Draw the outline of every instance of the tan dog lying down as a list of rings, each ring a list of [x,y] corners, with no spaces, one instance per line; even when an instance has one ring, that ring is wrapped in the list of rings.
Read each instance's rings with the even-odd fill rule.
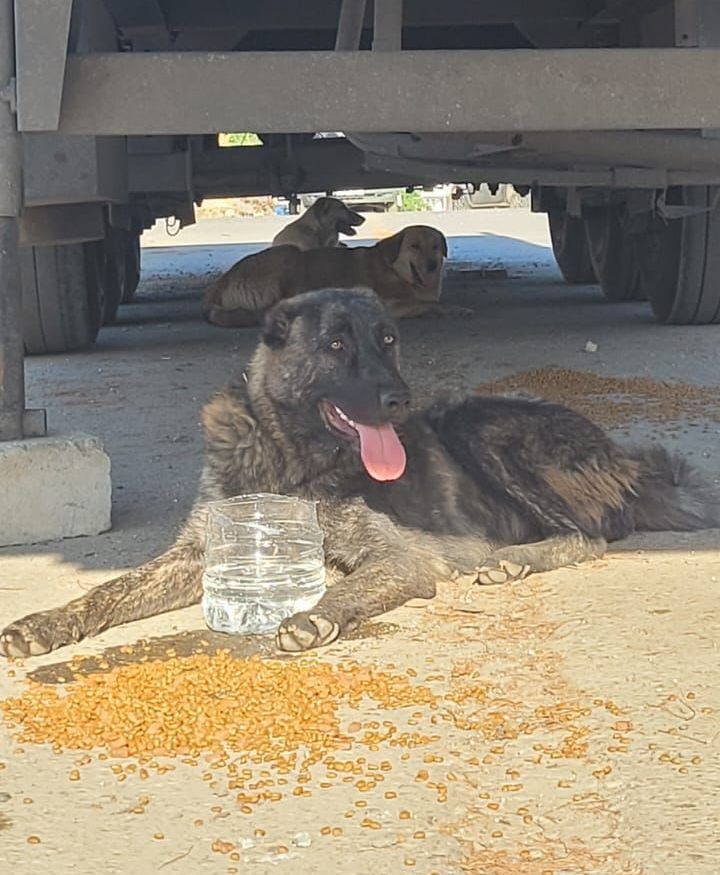
[[[272,246],[291,245],[303,250],[326,247],[335,247],[342,245],[339,240],[340,233],[350,236],[356,235],[355,227],[360,225],[366,220],[363,216],[348,207],[339,199],[332,197],[321,197],[302,215],[279,232],[273,240]]]
[[[238,262],[206,290],[203,301],[203,313],[208,322],[221,327],[246,327],[259,324],[264,312],[279,301],[307,291],[329,288],[370,288],[381,298],[393,318],[406,318],[449,309],[439,307],[443,263],[447,255],[447,241],[442,233],[430,227],[417,225],[408,228],[370,247],[316,249],[304,251],[291,246],[277,246],[247,257]]]

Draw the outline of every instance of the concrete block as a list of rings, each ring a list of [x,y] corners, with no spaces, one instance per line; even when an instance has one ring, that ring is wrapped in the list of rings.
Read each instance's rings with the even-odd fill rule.
[[[0,443],[0,546],[23,545],[64,538],[97,534],[111,527],[111,491],[110,460],[99,439],[83,434],[53,436]]]

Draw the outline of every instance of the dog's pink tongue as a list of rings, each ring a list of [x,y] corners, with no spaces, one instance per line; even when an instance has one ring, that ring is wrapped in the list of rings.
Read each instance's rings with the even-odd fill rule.
[[[391,481],[399,479],[404,473],[406,465],[406,455],[405,450],[392,425],[373,426],[354,424],[359,436],[361,457],[367,473],[377,481]]]

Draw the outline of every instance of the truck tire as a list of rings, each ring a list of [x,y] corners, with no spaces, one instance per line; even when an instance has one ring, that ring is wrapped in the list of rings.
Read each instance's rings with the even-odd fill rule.
[[[585,225],[582,219],[569,215],[564,206],[555,207],[548,211],[548,219],[554,255],[564,279],[569,284],[586,284],[598,282],[590,258]]]
[[[641,284],[646,293],[655,316],[659,322],[667,324],[720,324],[720,210],[716,201],[720,186],[698,186],[694,187],[676,187],[668,190],[667,204],[696,208],[701,211],[694,215],[666,221],[655,219],[650,229],[635,236],[635,246],[640,268]]]
[[[127,232],[109,227],[105,240],[97,243],[99,256],[103,273],[104,300],[103,325],[111,324],[115,320],[118,309],[125,295],[126,277],[126,238]]]
[[[640,281],[640,272],[633,237],[628,232],[624,223],[621,208],[615,205],[591,209],[585,216],[585,222],[590,259],[604,295],[608,301],[615,302],[646,300],[645,293]]]
[[[125,254],[125,281],[123,294],[121,304],[130,303],[134,299],[140,280],[141,258],[140,233],[131,230],[127,235]]]
[[[77,243],[75,244],[28,247],[21,252],[22,298],[23,309],[22,318],[25,349],[29,355],[71,352],[87,348],[94,343],[103,320],[105,308],[101,261],[96,243]]]

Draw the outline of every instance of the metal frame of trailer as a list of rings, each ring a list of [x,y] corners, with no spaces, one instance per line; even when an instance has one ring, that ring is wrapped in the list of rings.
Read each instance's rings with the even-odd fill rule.
[[[0,0],[0,441],[44,434],[44,413],[24,409],[23,354],[85,347],[137,282],[138,234],[160,216],[192,222],[194,205],[205,197],[262,194],[291,196],[310,191],[447,182],[509,183],[532,192],[534,209],[549,212],[556,255],[569,282],[594,277],[614,301],[639,297],[638,287],[609,274],[610,258],[639,270],[659,321],[707,324],[720,317],[720,234],[720,100],[720,4],[709,0],[445,0],[318,0],[300,5],[289,0],[229,4],[220,0]],[[218,149],[218,131],[258,131],[264,144],[256,148]],[[325,131],[343,131],[345,138],[317,139]],[[84,288],[82,306],[71,298],[76,286]]]

